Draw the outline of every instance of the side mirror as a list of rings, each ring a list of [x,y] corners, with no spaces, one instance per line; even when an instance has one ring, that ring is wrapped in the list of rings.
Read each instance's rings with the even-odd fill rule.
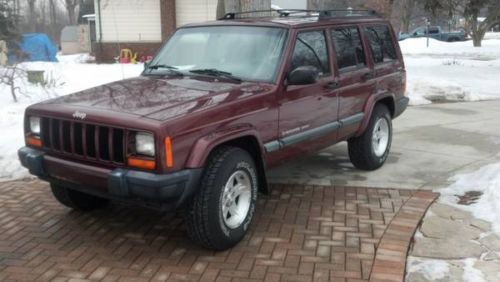
[[[148,69],[148,65],[149,66],[151,61],[147,61],[145,62],[144,63],[144,70]]]
[[[312,84],[316,82],[318,78],[319,72],[319,71],[316,67],[312,66],[300,66],[290,72],[288,76],[288,84],[291,85],[303,85]]]

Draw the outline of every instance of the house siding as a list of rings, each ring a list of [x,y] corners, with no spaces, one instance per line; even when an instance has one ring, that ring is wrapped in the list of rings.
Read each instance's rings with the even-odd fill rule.
[[[96,26],[97,40],[104,43],[111,42],[115,43],[120,42],[162,42],[162,37],[160,0],[136,0],[132,1],[126,0],[95,0],[96,14],[96,20],[101,23]],[[100,1],[100,12],[97,8]],[[98,37],[102,34],[102,38]]]
[[[208,21],[212,21],[216,19],[217,0],[176,0],[176,13],[177,23],[176,23],[178,27],[186,24],[193,23]]]

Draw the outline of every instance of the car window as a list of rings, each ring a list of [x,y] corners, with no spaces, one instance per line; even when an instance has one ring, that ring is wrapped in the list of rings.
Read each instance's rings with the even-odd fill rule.
[[[422,27],[419,28],[415,29],[417,30],[414,30],[413,34],[419,36],[425,35],[426,31],[426,28]]]
[[[181,28],[175,33],[152,61],[150,65],[166,65],[174,67],[177,71],[189,75],[191,70],[202,69],[215,69],[230,73],[235,76],[245,80],[272,82],[276,77],[282,56],[288,33],[287,29],[270,27],[238,26],[204,26],[200,27]],[[160,68],[147,70],[146,74],[156,74],[165,73],[168,69]]]
[[[313,31],[309,32],[302,32],[298,34],[296,43],[292,58],[291,71],[301,66],[314,66],[320,71],[320,75],[325,75],[330,74],[329,65],[328,53],[325,35],[323,31]]]
[[[391,61],[397,59],[395,47],[392,38],[388,25],[376,25],[372,26],[366,27],[366,32],[369,40],[369,44],[373,57],[374,63],[377,64]]]
[[[430,27],[429,30],[429,34],[439,34],[439,28],[437,27]]]
[[[338,67],[339,69],[343,69],[351,67],[362,67],[366,65],[365,55],[359,32],[357,27],[349,27],[345,28],[337,28],[332,31],[332,37],[334,41],[334,47],[336,55]]]

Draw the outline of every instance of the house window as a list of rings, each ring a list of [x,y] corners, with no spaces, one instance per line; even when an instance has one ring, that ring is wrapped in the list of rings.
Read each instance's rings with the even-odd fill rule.
[[[372,52],[374,63],[376,64],[393,61],[397,59],[395,47],[392,38],[389,27],[386,25],[374,25],[366,28],[366,32],[369,40],[370,46]]]
[[[343,69],[351,67],[362,67],[366,65],[365,55],[359,32],[357,27],[348,27],[344,28],[337,28],[332,31],[332,35],[334,42],[335,51],[337,60],[338,68],[342,70]]]

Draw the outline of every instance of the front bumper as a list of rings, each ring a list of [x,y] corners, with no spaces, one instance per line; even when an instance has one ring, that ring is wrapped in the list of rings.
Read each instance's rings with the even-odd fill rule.
[[[22,165],[28,169],[30,173],[44,180],[86,193],[117,200],[163,209],[172,209],[180,206],[190,197],[196,193],[198,187],[202,169],[188,169],[168,174],[158,174],[119,168],[112,170],[104,169],[65,160],[46,155],[45,152],[27,147],[24,147],[18,150],[18,155]]]

